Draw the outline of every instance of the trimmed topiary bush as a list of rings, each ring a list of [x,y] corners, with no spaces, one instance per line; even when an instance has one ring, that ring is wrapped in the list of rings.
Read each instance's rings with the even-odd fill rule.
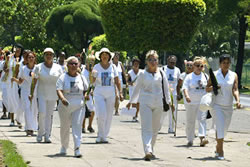
[[[182,52],[188,49],[193,37],[204,14],[206,9],[205,4],[202,0],[99,0],[100,9],[104,31],[109,45],[118,50],[143,51],[151,49],[160,50],[165,50],[169,52]]]

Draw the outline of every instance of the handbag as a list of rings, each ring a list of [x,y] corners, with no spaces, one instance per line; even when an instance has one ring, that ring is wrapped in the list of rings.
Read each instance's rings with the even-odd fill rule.
[[[160,71],[160,72],[162,79],[162,85],[163,99],[162,97],[163,105],[163,111],[166,112],[168,111],[170,107],[169,108],[169,104],[166,103],[166,99],[164,89],[163,76],[162,71]]]

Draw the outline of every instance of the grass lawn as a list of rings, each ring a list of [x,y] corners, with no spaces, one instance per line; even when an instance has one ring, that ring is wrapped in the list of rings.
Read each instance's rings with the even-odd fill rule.
[[[4,166],[13,167],[27,167],[27,165],[24,161],[22,157],[23,156],[21,156],[17,153],[15,144],[14,144],[11,142],[7,140],[0,140],[0,147],[2,148],[0,148],[3,155],[3,160]]]

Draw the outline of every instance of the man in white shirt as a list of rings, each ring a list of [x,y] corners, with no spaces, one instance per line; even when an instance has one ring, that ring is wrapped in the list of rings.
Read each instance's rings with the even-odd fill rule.
[[[170,90],[170,94],[171,92],[173,97],[173,102],[175,106],[175,111],[171,111],[171,108],[169,111],[169,126],[168,133],[173,133],[174,131],[175,123],[173,119],[173,115],[171,114],[174,114],[174,118],[176,121],[177,113],[178,104],[177,101],[177,86],[180,75],[180,69],[174,65],[176,65],[177,57],[174,55],[172,55],[168,57],[167,61],[167,65],[162,67],[162,70],[165,72],[168,79],[169,86]],[[161,121],[161,127],[167,115],[167,112],[164,112]]]

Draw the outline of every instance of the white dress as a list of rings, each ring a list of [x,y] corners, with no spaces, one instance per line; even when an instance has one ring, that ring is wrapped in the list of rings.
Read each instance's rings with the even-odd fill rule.
[[[221,69],[220,69],[214,73],[216,77],[218,83],[221,87],[218,92],[218,95],[216,96],[215,97],[214,105],[213,110],[214,108],[214,113],[212,112],[213,115],[215,120],[216,125],[217,137],[219,139],[224,138],[229,127],[231,120],[233,112],[233,98],[232,89],[235,81],[236,73],[229,70],[225,77],[223,75],[221,71]]]

